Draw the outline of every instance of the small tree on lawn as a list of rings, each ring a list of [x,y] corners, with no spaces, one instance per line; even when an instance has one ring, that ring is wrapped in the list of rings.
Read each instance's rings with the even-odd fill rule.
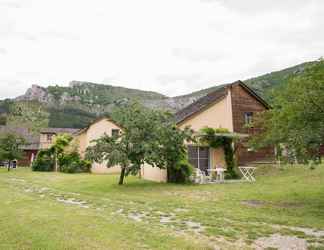
[[[150,146],[149,147],[150,149],[147,153],[145,161],[149,164],[155,167],[162,168],[160,169],[167,168],[167,181],[175,183],[183,183],[188,181],[190,176],[191,176],[193,167],[189,164],[187,156],[187,147],[184,142],[193,142],[193,131],[188,127],[183,129],[179,129],[174,122],[172,114],[165,112],[156,112],[157,119],[155,119],[156,123],[155,125],[154,140],[149,141]]]
[[[135,175],[139,172],[144,163],[148,163],[155,167],[171,169],[178,168],[180,172],[184,169],[185,151],[184,141],[189,138],[189,129],[182,131],[177,128],[172,120],[172,115],[166,112],[149,110],[135,103],[115,110],[112,114],[113,119],[122,126],[122,132],[114,137],[105,135],[97,140],[93,141],[93,145],[87,148],[86,158],[99,163],[106,162],[108,168],[117,165],[121,166],[121,173],[119,183],[122,186],[125,176],[131,174]]]
[[[129,142],[125,137],[121,138],[117,137],[118,136],[113,137],[107,136],[109,135],[105,135],[97,140],[93,141],[94,145],[87,148],[86,158],[89,160],[100,163],[106,162],[107,167],[109,168],[117,165],[121,166],[121,172],[119,181],[119,185],[123,185],[127,167],[131,168],[131,162],[129,159],[131,152],[130,150],[131,146]]]
[[[8,161],[8,171],[10,171],[10,169],[11,165],[14,160],[18,160],[23,158],[23,151],[21,148],[26,142],[24,138],[21,137],[14,134],[6,134],[0,136],[0,160],[4,160]]]
[[[113,137],[106,135],[92,142],[94,145],[87,148],[86,159],[100,163],[106,162],[108,168],[118,164],[121,168],[121,171],[119,183],[121,186],[124,182],[124,178],[130,174],[136,175],[144,163],[146,153],[149,149],[149,141],[153,139],[153,135],[155,130],[154,125],[157,122],[154,122],[155,116],[153,115],[153,111],[146,109],[138,104],[134,103],[117,109],[112,112],[112,119],[122,126],[123,130],[120,134]]]

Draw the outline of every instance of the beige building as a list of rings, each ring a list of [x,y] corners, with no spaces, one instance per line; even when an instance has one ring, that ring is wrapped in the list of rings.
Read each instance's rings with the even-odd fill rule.
[[[183,128],[189,126],[196,132],[205,127],[218,128],[225,128],[232,132],[253,135],[258,129],[245,125],[250,125],[256,112],[261,112],[268,109],[269,105],[251,89],[242,82],[238,81],[231,84],[223,85],[214,91],[203,97],[176,113],[176,120],[179,128]],[[199,147],[196,145],[188,145],[188,158],[191,164],[202,171],[219,166],[226,168],[223,149],[221,148],[215,149],[207,147]],[[92,140],[99,138],[106,133],[109,135],[120,131],[120,127],[108,118],[103,118],[96,121],[88,127],[80,131],[76,139],[79,141],[81,155],[84,155],[85,149],[90,145]],[[240,164],[244,164],[273,156],[272,150],[262,150],[257,152],[253,152],[249,150],[242,145],[237,145],[236,159]],[[144,165],[141,170],[141,175],[143,179],[161,182],[165,182],[167,178],[166,170],[162,170],[148,165]],[[120,171],[119,167],[107,169],[106,165],[94,163],[92,168],[92,172],[99,173],[115,173]]]
[[[91,145],[93,140],[98,139],[106,134],[111,136],[115,133],[120,133],[120,127],[114,122],[108,118],[100,118],[87,127],[79,131],[76,135],[74,140],[79,146],[79,151],[81,156],[84,157],[87,147]],[[105,163],[100,164],[94,162],[91,169],[92,173],[120,173],[120,168],[119,166],[108,168]]]
[[[39,149],[47,149],[52,145],[54,141],[56,136],[62,134],[70,134],[72,135],[78,132],[79,130],[80,129],[64,128],[45,128],[40,131],[39,145]]]

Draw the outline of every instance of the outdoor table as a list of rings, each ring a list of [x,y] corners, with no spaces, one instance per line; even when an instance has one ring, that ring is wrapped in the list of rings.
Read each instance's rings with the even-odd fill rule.
[[[220,181],[224,181],[224,172],[227,170],[223,168],[215,168],[213,169],[207,169],[207,170],[210,174],[211,176],[214,171],[216,174],[216,181],[218,177],[219,182]]]
[[[245,179],[250,182],[253,182],[257,180],[254,177],[254,172],[256,168],[254,167],[239,167],[239,169],[242,174],[244,178]]]

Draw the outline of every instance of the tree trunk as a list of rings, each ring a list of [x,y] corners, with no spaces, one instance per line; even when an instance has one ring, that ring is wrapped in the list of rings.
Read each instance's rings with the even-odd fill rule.
[[[54,169],[55,167],[55,172],[58,172],[58,158],[57,160],[58,156],[57,158],[57,153],[55,149],[55,157],[54,161],[55,159],[55,164]]]
[[[121,172],[119,181],[119,185],[123,185],[124,181],[125,174],[126,168],[124,165],[121,169]]]
[[[8,162],[8,166],[7,170],[10,171],[11,163],[11,161]]]

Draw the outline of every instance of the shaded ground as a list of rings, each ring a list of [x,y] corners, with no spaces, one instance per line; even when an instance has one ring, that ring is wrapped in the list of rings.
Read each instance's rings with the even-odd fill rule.
[[[0,169],[0,195],[1,199],[0,220],[0,249],[255,249],[324,249],[324,167],[313,170],[302,167],[282,169],[268,169],[259,176],[256,184],[241,183],[210,185],[175,185],[146,182],[134,177],[127,179],[127,184],[122,187],[116,185],[118,177],[111,175],[90,175],[86,174],[72,175],[52,173],[35,173],[20,169],[9,173]]]

